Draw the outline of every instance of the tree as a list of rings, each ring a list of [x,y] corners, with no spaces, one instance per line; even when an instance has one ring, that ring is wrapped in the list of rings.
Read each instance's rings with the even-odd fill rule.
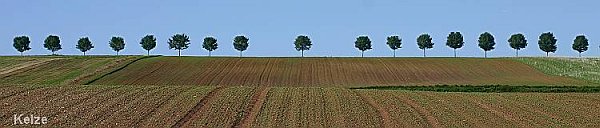
[[[309,37],[304,35],[300,35],[295,39],[294,44],[295,44],[295,48],[297,51],[301,51],[301,57],[304,57],[303,52],[306,50],[310,50],[310,49],[312,45],[312,43]]]
[[[54,35],[49,35],[44,41],[44,47],[52,52],[52,55],[55,55],[55,52],[60,50],[62,49],[61,46],[59,37]]]
[[[368,36],[361,36],[357,37],[357,38],[355,42],[355,47],[361,51],[361,57],[364,57],[364,51],[372,49],[372,47],[370,39],[369,40]]]
[[[246,50],[247,50],[247,49],[249,45],[248,43],[249,39],[247,37],[243,36],[236,36],[233,41],[234,42],[233,44],[235,49],[239,51],[240,51],[240,57],[242,57],[242,52]]]
[[[401,44],[402,39],[397,36],[390,36],[388,37],[387,38],[387,44],[393,51],[393,57],[396,57],[396,50],[402,48],[401,46],[402,42]]]
[[[539,47],[542,51],[546,52],[547,57],[549,56],[549,52],[553,52],[554,53],[557,49],[557,44],[556,46],[557,40],[551,32],[545,32],[547,33],[543,33],[539,36],[539,40],[538,43]]]
[[[487,58],[487,51],[492,51],[490,50],[496,49],[494,47],[496,43],[495,44],[495,40],[493,36],[493,35],[487,32],[485,32],[481,34],[478,41],[479,43],[479,47],[484,50],[484,58]]]
[[[13,39],[13,47],[18,51],[19,51],[21,56],[23,56],[23,52],[24,52],[31,49],[29,46],[30,42],[29,37],[27,36],[18,36]]]
[[[93,44],[92,43],[89,39],[88,37],[83,37],[78,40],[78,45],[77,43],[76,48],[80,50],[80,51],[83,52],[84,57],[85,56],[87,51],[92,50],[90,49],[94,48]]]
[[[453,48],[454,52],[454,57],[456,57],[456,49],[460,48],[464,45],[463,38],[463,37],[460,32],[452,32],[448,35],[446,45],[451,48]]]
[[[169,48],[169,49],[173,49],[178,50],[178,56],[182,55],[181,54],[181,50],[184,50],[188,48],[190,43],[189,43],[190,41],[188,36],[184,34],[177,34],[173,36],[168,40]]]
[[[110,41],[109,42],[110,47],[115,51],[116,51],[116,55],[119,55],[119,51],[123,50],[125,46],[125,42],[123,38],[121,37],[112,37]]]
[[[574,42],[572,46],[573,50],[577,51],[579,53],[579,57],[581,57],[581,53],[586,51],[588,50],[589,42],[588,44],[588,39],[583,35],[578,35],[580,36],[576,36],[576,39],[575,37]]]
[[[417,43],[419,47],[419,49],[422,49],[423,51],[423,57],[426,57],[426,53],[425,51],[426,49],[430,49],[433,48],[434,43],[432,41],[432,37],[431,39],[430,35],[426,34],[421,34],[417,39]]]
[[[147,55],[149,55],[150,50],[154,49],[156,46],[156,37],[155,39],[154,35],[147,35],[141,39],[140,43],[142,48],[146,50],[147,50]]]
[[[522,49],[526,48],[527,45],[527,41],[524,35],[519,33],[517,34],[512,34],[508,41],[511,48],[515,49],[516,51],[516,57],[518,57],[518,51]]]
[[[216,39],[213,37],[208,37],[204,38],[204,41],[202,47],[207,50],[209,51],[209,57],[211,56],[211,52],[217,49],[218,48],[217,39]]]

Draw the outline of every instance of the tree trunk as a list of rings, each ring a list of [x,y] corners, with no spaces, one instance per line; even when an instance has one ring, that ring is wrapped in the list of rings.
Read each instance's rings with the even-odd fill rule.
[[[181,53],[180,55],[181,51],[182,50],[178,50],[178,56],[181,56]]]
[[[361,58],[364,57],[364,51],[361,51]]]
[[[393,50],[393,57],[396,57],[396,50]]]
[[[116,55],[118,56],[119,55],[119,51],[116,51]]]
[[[516,49],[516,57],[518,57],[518,51],[520,50]]]
[[[151,50],[147,50],[147,54],[149,57],[149,51]]]
[[[209,57],[211,57],[211,51],[209,51]]]
[[[484,51],[484,58],[487,58],[487,51]]]
[[[423,49],[423,57],[426,57],[425,49]]]
[[[240,59],[242,56],[242,51],[240,51]]]
[[[23,56],[23,52],[20,52],[20,56]]]
[[[304,57],[303,52],[305,50],[301,50],[301,57]]]
[[[547,57],[549,57],[549,52],[545,52],[547,53]]]
[[[579,58],[581,58],[581,52],[579,52]]]
[[[86,52],[83,52],[83,56],[87,55],[86,54]]]
[[[456,48],[454,48],[454,56],[456,59]]]

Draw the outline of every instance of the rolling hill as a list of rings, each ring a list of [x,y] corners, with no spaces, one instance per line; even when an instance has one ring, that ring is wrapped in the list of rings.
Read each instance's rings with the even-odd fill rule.
[[[391,86],[456,84],[463,85],[584,85],[588,83],[586,82],[565,77],[547,75],[525,64],[506,58],[485,59],[477,58],[234,58],[216,57],[212,58],[204,57],[154,57],[141,60],[126,67],[119,71],[106,76],[91,83],[103,85],[198,85],[221,86],[281,86],[324,87]]]

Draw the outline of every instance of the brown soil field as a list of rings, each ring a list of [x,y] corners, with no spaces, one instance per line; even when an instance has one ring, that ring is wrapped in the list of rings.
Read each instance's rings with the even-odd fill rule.
[[[362,127],[378,127],[382,126],[381,119],[378,115],[377,111],[373,108],[359,96],[351,90],[338,88],[314,88],[292,87],[278,87],[271,89],[264,104],[262,109],[252,126],[255,127]]]
[[[456,93],[377,90],[355,90],[331,87],[226,87],[204,86],[115,86],[96,85],[92,86],[76,86],[0,86],[2,99],[0,99],[0,119],[10,119],[15,114],[31,114],[49,117],[49,127],[216,127],[411,127],[600,127],[600,93]],[[2,126],[14,126],[12,120],[2,120]]]
[[[596,113],[600,112],[599,98],[600,94],[596,93],[451,93],[429,92],[387,91],[376,90],[359,90],[359,92],[369,96],[376,100],[378,105],[384,106],[393,118],[396,127],[600,127],[600,117]]]
[[[48,126],[59,127],[150,127],[169,127],[173,125],[182,117],[201,99],[215,87],[207,86],[199,86],[195,87],[187,86],[168,87],[150,86],[139,87],[119,86],[61,86],[39,87],[21,87],[15,86],[10,90],[2,90],[3,93],[8,93],[8,95],[0,100],[2,104],[0,118],[9,120],[3,120],[2,125],[11,127],[12,123],[13,114],[32,114],[40,116],[45,116],[49,118]]]
[[[500,58],[489,59],[475,58],[231,58],[217,57],[213,58],[201,57],[155,57],[141,60],[119,71],[98,80],[90,84],[111,85],[202,85],[225,86],[286,86],[291,87],[298,86],[303,87],[326,86],[344,87],[367,86],[390,86],[415,85],[459,84],[482,85],[500,84],[505,85],[587,85],[587,82],[564,77],[547,75],[525,64],[508,59]]]

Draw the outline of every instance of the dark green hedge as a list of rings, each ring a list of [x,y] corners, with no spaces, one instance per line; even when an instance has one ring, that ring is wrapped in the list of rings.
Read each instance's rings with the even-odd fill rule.
[[[389,90],[398,90],[421,91],[449,92],[486,92],[490,93],[511,92],[529,92],[552,93],[567,93],[571,92],[592,93],[596,93],[600,92],[600,86],[520,86],[498,85],[483,85],[479,86],[471,85],[437,85],[433,86],[380,86],[366,87],[350,88],[353,89],[366,89]]]

